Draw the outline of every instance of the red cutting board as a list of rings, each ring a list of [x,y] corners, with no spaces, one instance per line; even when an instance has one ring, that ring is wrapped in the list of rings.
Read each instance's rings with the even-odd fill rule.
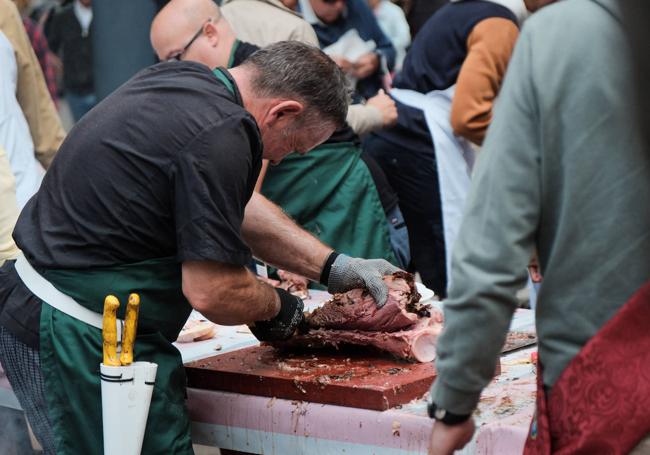
[[[361,351],[347,351],[343,352],[325,350],[307,353],[283,352],[268,346],[256,346],[219,355],[188,364],[186,370],[190,387],[321,403],[376,410],[385,410],[423,396],[429,389],[436,375],[433,363],[411,363],[378,356]]]

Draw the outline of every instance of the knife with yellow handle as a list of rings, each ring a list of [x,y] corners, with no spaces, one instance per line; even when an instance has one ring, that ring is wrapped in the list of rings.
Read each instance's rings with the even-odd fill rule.
[[[125,319],[124,328],[122,338],[122,348],[120,357],[121,365],[125,366],[129,365],[133,362],[134,354],[134,344],[136,333],[138,318],[140,299],[138,294],[132,293],[129,296]]]
[[[105,298],[104,305],[102,328],[103,350],[103,364],[109,366],[120,366],[121,364],[117,354],[117,330],[116,321],[117,311],[120,305],[119,300],[114,295],[109,295]]]

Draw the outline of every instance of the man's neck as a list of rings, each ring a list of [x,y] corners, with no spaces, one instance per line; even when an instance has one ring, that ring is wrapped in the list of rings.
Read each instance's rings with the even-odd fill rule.
[[[252,84],[252,72],[247,66],[239,66],[228,70],[235,82],[241,96],[244,109],[250,113],[254,117],[260,128],[261,128],[261,120],[266,112],[266,104],[264,100],[255,95]]]

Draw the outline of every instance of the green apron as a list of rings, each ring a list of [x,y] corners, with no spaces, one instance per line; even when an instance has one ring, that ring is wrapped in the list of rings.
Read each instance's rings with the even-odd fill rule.
[[[263,183],[262,193],[281,207],[299,224],[327,244],[348,255],[367,258],[383,258],[394,264],[397,260],[391,246],[387,221],[377,190],[369,170],[360,157],[360,148],[349,142],[322,145],[302,156],[295,153],[288,156],[277,166],[270,166]]]
[[[39,272],[59,290],[90,310],[102,314],[105,295],[114,294],[121,302],[117,318],[124,319],[129,294],[134,292],[140,295],[140,306],[137,335],[134,349],[136,361],[155,362],[158,366],[142,450],[141,454],[193,454],[190,430],[190,420],[185,408],[185,393],[186,377],[180,353],[171,343],[176,339],[192,309],[182,293],[181,265],[173,258],[161,258],[132,264],[79,270],[47,269]],[[45,385],[48,414],[53,430],[57,455],[103,455],[103,438],[99,366],[103,359],[101,330],[86,324],[44,303],[41,310],[40,329],[40,359]],[[214,69],[215,76],[234,94],[233,83],[218,69]]]
[[[181,285],[181,265],[171,257],[128,265],[82,270],[45,270],[40,273],[58,289],[71,297],[84,307],[101,314],[105,296],[112,293],[122,302],[117,316],[123,320],[129,293],[137,292],[141,300],[137,335],[135,343],[135,359],[157,363],[158,368],[142,450],[142,454],[192,454],[190,423],[185,407],[185,374],[180,354],[172,344],[191,312],[191,307],[183,295]],[[43,303],[40,322],[40,357],[45,386],[49,417],[53,430],[57,454],[103,454],[101,395],[99,365],[102,360],[102,330],[86,324],[48,305]]]

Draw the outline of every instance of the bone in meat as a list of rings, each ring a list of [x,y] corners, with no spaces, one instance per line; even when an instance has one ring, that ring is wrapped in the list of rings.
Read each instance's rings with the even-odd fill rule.
[[[274,344],[283,348],[320,348],[330,346],[337,348],[347,344],[372,347],[391,354],[399,358],[421,362],[429,362],[434,360],[436,356],[436,342],[443,325],[432,318],[421,318],[409,329],[392,332],[385,332],[350,330],[313,329],[306,334],[296,335],[287,341]]]

